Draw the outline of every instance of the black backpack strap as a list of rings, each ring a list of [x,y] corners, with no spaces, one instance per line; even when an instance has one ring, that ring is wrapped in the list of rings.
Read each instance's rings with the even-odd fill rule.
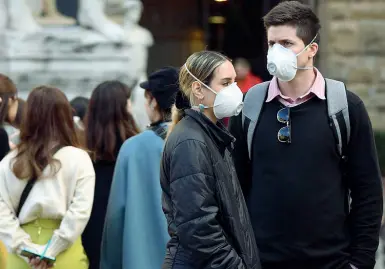
[[[342,111],[338,113],[337,113],[335,118],[338,124],[339,129],[341,138],[341,156],[343,159],[347,157],[344,155],[346,155],[349,138],[348,137],[348,132],[345,118],[343,113]]]
[[[31,191],[37,180],[37,177],[32,177],[28,182],[23,191],[20,199],[18,207],[16,212],[16,216],[19,217],[19,215],[23,206]],[[62,146],[58,146],[54,148],[53,154],[54,154],[59,150],[63,147]]]
[[[16,216],[19,217],[19,216],[21,209],[23,206],[33,187],[36,182],[37,178],[35,177],[34,177],[29,180],[22,193],[18,207],[16,212]]]

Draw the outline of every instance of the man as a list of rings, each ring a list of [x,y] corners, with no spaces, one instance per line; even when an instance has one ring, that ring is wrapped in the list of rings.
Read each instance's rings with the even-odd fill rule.
[[[267,68],[274,77],[270,82],[259,84],[246,93],[243,114],[231,120],[230,130],[237,139],[233,154],[238,174],[247,198],[252,223],[264,269],[369,269],[374,267],[382,213],[382,191],[380,174],[371,124],[363,102],[354,94],[345,90],[343,83],[326,79],[313,65],[318,49],[320,22],[311,8],[296,1],[281,2],[264,17],[269,47]],[[260,93],[266,89],[261,102]],[[342,109],[335,110],[344,105],[344,100],[347,106]],[[260,101],[261,107],[256,109]]]
[[[261,78],[252,74],[250,65],[248,61],[246,59],[242,58],[236,58],[234,62],[234,69],[235,67],[237,78],[236,76],[237,85],[239,86],[243,93],[245,93],[253,86],[262,82]]]

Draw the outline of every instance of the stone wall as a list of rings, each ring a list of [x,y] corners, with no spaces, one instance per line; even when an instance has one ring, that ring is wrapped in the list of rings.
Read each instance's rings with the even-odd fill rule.
[[[367,107],[373,123],[373,126],[377,129],[385,129],[385,0],[320,0],[319,11],[323,26],[321,45],[321,69],[326,76],[344,81],[347,85],[349,89],[358,94],[364,101]]]

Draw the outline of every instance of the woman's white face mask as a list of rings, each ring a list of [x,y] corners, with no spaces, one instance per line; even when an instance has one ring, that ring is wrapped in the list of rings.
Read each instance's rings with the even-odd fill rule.
[[[203,85],[212,92],[216,95],[214,102],[213,107],[214,114],[217,119],[222,119],[226,117],[230,117],[238,115],[242,111],[243,107],[243,94],[239,87],[238,87],[236,81],[230,85],[225,87],[218,92],[215,91],[210,87],[201,81],[197,78],[190,72],[185,63],[185,67],[188,73],[202,85]],[[201,112],[206,109],[211,107],[200,104],[194,108],[199,108]]]

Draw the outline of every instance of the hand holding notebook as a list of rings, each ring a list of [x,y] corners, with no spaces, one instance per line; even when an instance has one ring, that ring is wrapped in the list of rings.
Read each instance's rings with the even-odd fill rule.
[[[56,260],[56,258],[48,256],[45,255],[48,248],[50,244],[51,240],[50,239],[42,253],[38,253],[37,251],[31,249],[25,248],[21,251],[20,255],[25,257],[29,258],[31,265],[35,266],[40,265],[41,262],[44,262],[47,266],[47,268],[53,267],[54,264]]]

